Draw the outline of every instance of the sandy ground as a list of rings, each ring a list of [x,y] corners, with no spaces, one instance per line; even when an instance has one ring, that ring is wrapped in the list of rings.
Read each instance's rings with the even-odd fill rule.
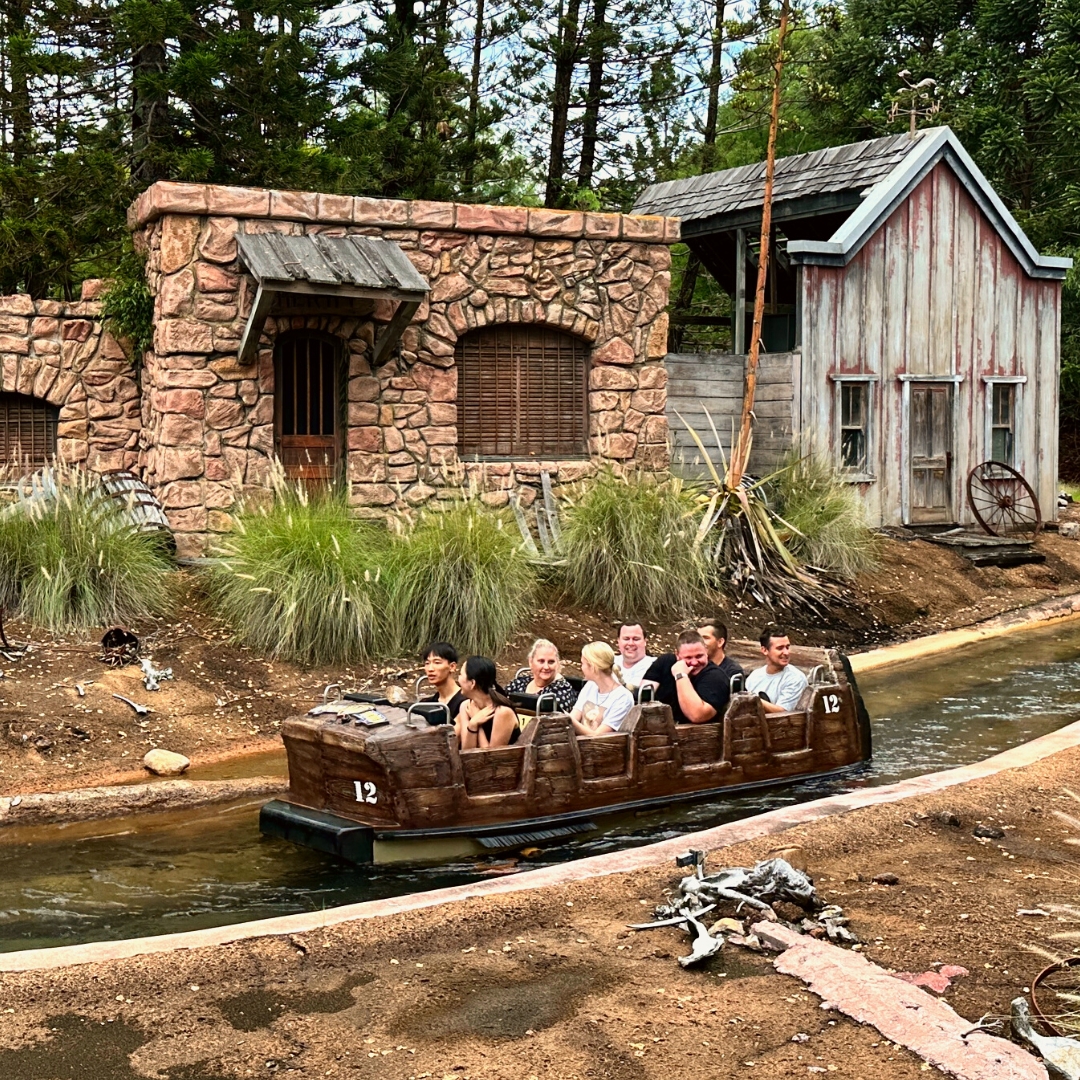
[[[281,720],[307,709],[329,682],[349,687],[383,687],[392,681],[410,690],[420,671],[416,658],[349,669],[330,668],[307,670],[263,657],[230,643],[228,630],[190,603],[175,620],[136,626],[144,654],[176,675],[155,694],[144,690],[138,668],[108,669],[100,661],[97,639],[49,639],[14,620],[7,628],[12,643],[31,642],[32,650],[19,661],[0,660],[0,796],[147,779],[139,761],[155,745],[187,755],[196,766],[241,753],[276,749]],[[1080,592],[1080,542],[1049,533],[1037,540],[1047,562],[1010,569],[976,568],[949,550],[921,541],[881,540],[881,567],[853,584],[851,601],[828,622],[794,617],[787,622],[794,640],[844,647],[850,651],[972,623],[1059,595]],[[536,635],[552,638],[567,658],[575,658],[586,641],[615,638],[616,622],[604,613],[542,607],[499,656],[500,672],[510,676],[523,661],[529,643]],[[733,637],[755,637],[769,616],[757,608],[735,605],[727,614]],[[668,648],[682,625],[649,625],[653,649]],[[114,696],[115,692],[152,707],[152,714],[142,718]],[[1062,516],[1080,518],[1080,506]]]
[[[876,1032],[828,1011],[794,979],[774,973],[767,958],[728,946],[702,970],[679,968],[687,937],[673,928],[632,935],[625,924],[641,920],[679,879],[675,867],[620,874],[555,888],[486,897],[292,936],[54,971],[0,976],[0,1077],[11,1080],[127,1080],[153,1076],[192,1080],[271,1075],[493,1080],[497,1078],[714,1077],[916,1077],[926,1070],[916,1057],[885,1042]],[[826,901],[842,903],[870,959],[887,968],[915,973],[954,963],[970,970],[943,995],[962,1016],[1002,1015],[1051,956],[1067,955],[1080,935],[1075,852],[1077,796],[1069,793],[1080,764],[1080,750],[1068,750],[1030,766],[936,793],[815,822],[711,855],[707,866],[746,865],[781,848],[797,849]],[[971,830],[978,823],[1000,827],[1002,840],[977,840]],[[896,886],[875,885],[871,879],[884,871],[898,875]],[[1051,914],[1039,917],[1017,914],[1037,907]],[[941,814],[954,815],[960,826],[939,823]]]

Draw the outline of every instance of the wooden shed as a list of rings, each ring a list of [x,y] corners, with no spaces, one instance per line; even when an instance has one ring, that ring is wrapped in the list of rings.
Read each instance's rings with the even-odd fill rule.
[[[1056,506],[1061,286],[1072,260],[1039,255],[950,128],[940,127],[780,159],[776,164],[774,261],[769,274],[765,328],[767,387],[753,467],[768,469],[793,442],[828,457],[862,492],[870,525],[945,525],[974,523],[964,492],[969,471],[983,460],[1003,461],[1021,472],[1038,495],[1044,518],[1053,520]],[[652,186],[640,198],[634,211],[681,217],[682,237],[733,299],[732,353],[669,357],[669,410],[686,409],[707,430],[703,409],[708,406],[724,444],[738,408],[749,327],[765,168],[760,164]]]

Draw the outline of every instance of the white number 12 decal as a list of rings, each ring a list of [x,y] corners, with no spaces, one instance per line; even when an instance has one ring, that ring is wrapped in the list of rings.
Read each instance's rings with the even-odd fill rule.
[[[372,782],[354,781],[356,796],[356,801],[371,804],[375,804],[378,800],[378,796],[376,784]]]
[[[827,694],[823,696],[824,710],[826,714],[836,713],[840,711],[840,697],[836,694]]]

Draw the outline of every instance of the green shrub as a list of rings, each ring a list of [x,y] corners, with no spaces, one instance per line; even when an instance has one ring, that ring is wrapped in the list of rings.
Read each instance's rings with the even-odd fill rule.
[[[517,528],[508,516],[469,499],[442,511],[423,512],[414,528],[394,541],[388,568],[388,613],[392,634],[398,650],[406,655],[417,652],[433,640],[451,641],[465,653],[492,654],[501,649],[527,612],[537,584],[536,569],[525,554]]]
[[[120,505],[102,494],[96,477],[77,468],[58,467],[45,473],[56,481],[56,497],[29,504],[17,503],[0,514],[0,599],[7,607],[16,609],[35,626],[58,632],[81,631],[168,612],[175,600],[175,566],[163,535],[136,531],[129,524]]]
[[[819,458],[806,455],[790,461],[768,484],[776,512],[794,531],[785,539],[793,555],[809,564],[846,578],[873,567],[877,560],[875,538],[866,525],[861,499],[855,485],[845,482],[837,472]]]
[[[143,355],[153,345],[154,323],[154,300],[146,281],[145,259],[130,249],[124,255],[118,264],[109,286],[102,299],[102,316],[108,329],[117,337],[129,339],[132,344],[133,354],[131,361],[136,369],[141,368]]]
[[[676,617],[693,613],[708,595],[707,571],[697,533],[705,509],[699,498],[675,477],[659,481],[647,473],[633,473],[621,478],[608,469],[584,484],[565,512],[560,549],[564,558],[558,578],[569,599],[627,617],[652,618]]]
[[[238,640],[264,653],[304,664],[349,663],[371,656],[383,646],[382,617],[384,603],[381,567],[389,545],[388,533],[379,526],[352,520],[344,497],[330,491],[309,497],[302,489],[281,481],[275,485],[275,498],[267,508],[241,510],[236,516],[236,528],[213,553],[218,557],[209,574],[209,591],[215,610],[233,629]]]

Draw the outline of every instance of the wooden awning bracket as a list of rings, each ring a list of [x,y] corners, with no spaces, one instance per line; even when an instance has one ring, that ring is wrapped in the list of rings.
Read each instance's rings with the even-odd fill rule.
[[[403,301],[399,303],[390,322],[378,334],[376,338],[372,362],[372,368],[378,367],[386,359],[390,352],[400,339],[405,329],[409,325],[420,306],[421,301]]]

